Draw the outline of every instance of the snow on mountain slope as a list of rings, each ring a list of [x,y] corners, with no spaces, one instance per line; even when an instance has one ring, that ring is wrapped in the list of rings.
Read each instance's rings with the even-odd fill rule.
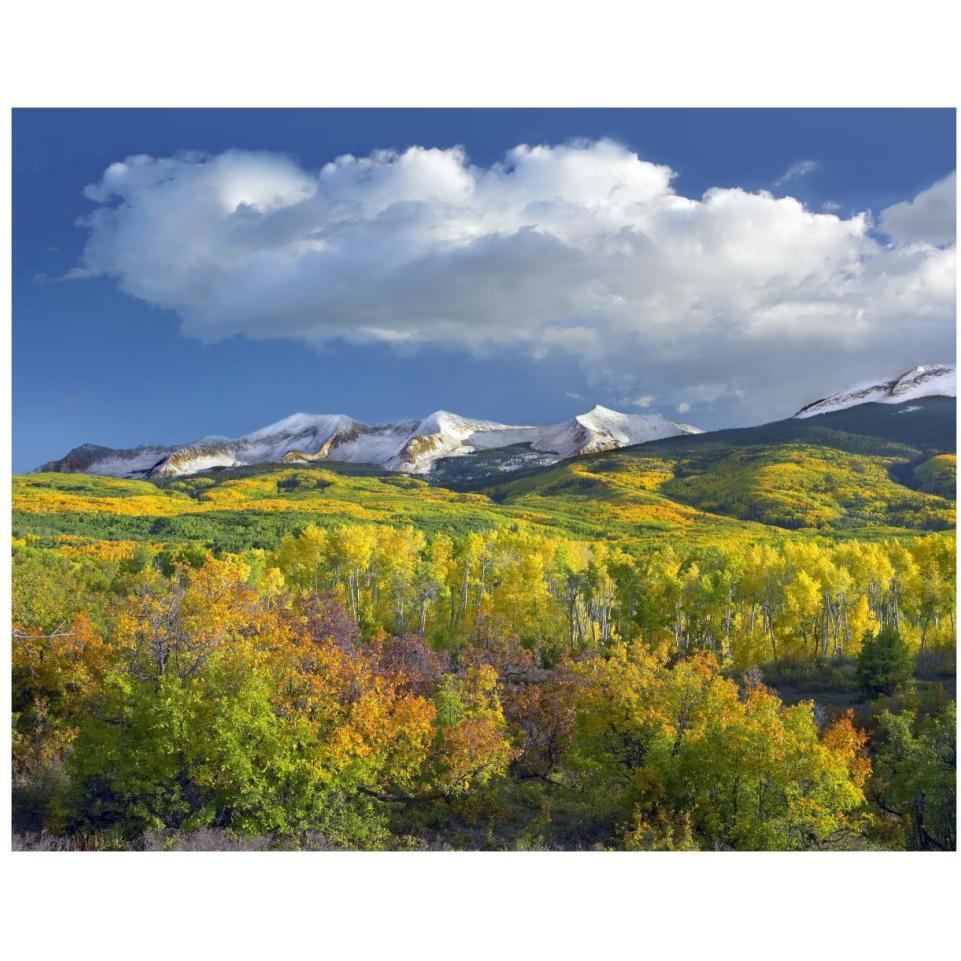
[[[807,405],[795,414],[795,418],[806,418],[867,403],[898,404],[923,397],[936,396],[956,397],[956,368],[952,365],[939,365],[918,366],[891,380],[857,384],[853,387]]]
[[[465,455],[480,449],[490,449],[529,441],[535,428],[518,427],[490,421],[470,419],[445,411],[437,411],[421,421],[397,453],[383,464],[390,469],[411,473],[427,473],[436,460],[443,457]]]
[[[234,440],[211,436],[183,446],[153,446],[120,451],[88,444],[75,449],[62,459],[44,465],[39,470],[109,474],[115,476],[172,477],[219,467],[233,467],[265,462],[304,463],[327,460],[369,464],[404,473],[427,474],[440,458],[467,456],[475,452],[524,445],[554,460],[620,447],[685,433],[700,433],[699,429],[659,415],[627,415],[598,406],[564,423],[547,426],[519,426],[462,417],[446,411],[437,411],[424,419],[370,426],[344,415],[320,415],[298,414]]]
[[[271,442],[280,437],[294,437],[310,434],[329,436],[336,432],[350,430],[357,422],[345,415],[314,415],[297,413],[278,422],[244,436],[243,440],[253,443],[263,440]]]
[[[628,415],[597,405],[588,413],[577,416],[575,420],[593,434],[601,443],[605,437],[615,441],[617,446],[627,446],[681,434],[702,433],[700,429],[693,426],[675,421],[659,414]]]
[[[169,457],[175,448],[168,446],[149,445],[125,450],[117,450],[93,444],[84,444],[72,450],[61,460],[44,465],[39,469],[75,473],[87,473],[108,476],[132,476],[148,472],[154,467]]]
[[[563,424],[538,430],[539,436],[531,443],[534,450],[555,452],[561,459],[581,454],[608,450],[681,434],[701,432],[698,428],[674,421],[660,414],[638,415],[623,414],[598,405],[586,413],[582,414]]]

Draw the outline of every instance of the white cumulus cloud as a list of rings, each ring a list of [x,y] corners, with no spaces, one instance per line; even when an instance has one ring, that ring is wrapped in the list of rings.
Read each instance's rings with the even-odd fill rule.
[[[956,172],[951,174],[919,193],[913,200],[900,202],[884,209],[880,218],[880,229],[898,243],[926,243],[936,245],[946,245],[955,243],[956,195]]]
[[[210,342],[238,334],[253,338],[292,338],[315,346],[334,339],[452,346],[475,351],[509,350],[544,359],[559,351],[576,355],[592,383],[617,393],[665,403],[732,404],[757,417],[779,414],[861,377],[953,357],[954,250],[907,230],[895,207],[884,212],[883,225],[895,245],[875,240],[867,212],[845,218],[810,210],[795,198],[717,187],[696,198],[675,193],[671,168],[645,161],[618,143],[604,140],[552,146],[517,146],[491,167],[474,166],[462,148],[422,148],[341,157],[313,171],[282,155],[234,150],[217,155],[136,156],[112,165],[85,193],[98,206],[84,221],[89,235],[78,275],[112,276],[126,293],[179,314],[184,334]]]

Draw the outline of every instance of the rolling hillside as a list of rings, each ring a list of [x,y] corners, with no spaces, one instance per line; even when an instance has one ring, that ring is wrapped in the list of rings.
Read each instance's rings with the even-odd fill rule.
[[[325,527],[352,520],[414,525],[426,531],[486,529],[517,523],[578,537],[642,543],[682,536],[693,542],[734,537],[754,540],[784,537],[792,532],[834,536],[882,537],[953,528],[956,517],[953,496],[955,400],[929,398],[901,406],[869,404],[801,420],[787,420],[757,427],[669,438],[615,451],[588,455],[513,476],[509,481],[490,487],[490,476],[461,483],[441,472],[434,483],[368,466],[330,463],[295,466],[262,465],[209,471],[188,477],[148,481],[58,473],[26,475],[14,479],[14,535],[20,536],[203,542],[227,549],[274,545],[284,534],[312,523]]]
[[[899,407],[871,404],[801,420],[792,419],[760,426],[657,441],[645,445],[578,459],[498,485],[490,493],[504,505],[533,507],[589,499],[617,502],[624,511],[655,496],[704,512],[786,529],[860,535],[949,529],[955,525],[954,485],[955,405],[953,398],[929,398]]]
[[[761,525],[712,514],[641,489],[624,499],[597,486],[591,498],[549,497],[504,504],[485,492],[453,491],[418,479],[377,472],[364,472],[331,464],[322,468],[311,466],[293,469],[268,466],[219,471],[166,483],[54,473],[25,475],[14,478],[14,536],[60,537],[161,542],[197,541],[230,550],[274,546],[284,535],[312,524],[323,527],[354,521],[416,526],[426,532],[442,531],[454,534],[518,524],[581,538],[604,538],[631,542],[655,540],[682,532],[691,539],[737,536],[760,540],[774,533]]]

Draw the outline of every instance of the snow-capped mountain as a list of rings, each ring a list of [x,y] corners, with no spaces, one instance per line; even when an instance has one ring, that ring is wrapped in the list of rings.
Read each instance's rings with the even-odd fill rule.
[[[427,475],[439,460],[507,447],[536,453],[531,458],[540,464],[682,434],[701,433],[699,429],[658,414],[629,415],[598,406],[558,425],[540,426],[509,425],[438,411],[423,419],[371,426],[344,415],[312,415],[299,413],[237,439],[210,436],[186,445],[148,445],[120,451],[87,443],[69,452],[64,458],[41,466],[40,471],[79,472],[125,477],[172,477],[214,468],[275,462],[296,464],[327,460],[378,466],[403,473]]]
[[[952,365],[939,364],[918,366],[891,380],[862,383],[805,406],[795,414],[795,418],[806,418],[868,403],[898,404],[924,397],[935,396],[956,397],[956,368]]]

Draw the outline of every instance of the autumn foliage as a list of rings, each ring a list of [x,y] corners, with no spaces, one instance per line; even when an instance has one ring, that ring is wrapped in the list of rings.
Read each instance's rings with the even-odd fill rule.
[[[100,542],[18,546],[15,565],[13,650],[15,815],[19,827],[123,846],[210,829],[249,838],[323,839],[324,846],[350,848],[441,846],[666,849],[820,849],[942,843],[953,799],[939,754],[929,758],[925,783],[912,786],[902,755],[926,752],[932,722],[919,734],[885,719],[883,774],[872,774],[871,716],[838,710],[828,717],[807,698],[786,705],[753,665],[788,658],[815,665],[846,657],[895,630],[910,654],[947,650],[954,619],[952,544],[941,534],[910,542],[718,546],[682,554],[671,548],[636,552],[511,529],[453,537],[402,526],[345,525],[327,530],[309,526],[270,549],[215,556],[201,547]],[[910,791],[928,792],[937,783],[941,807],[917,819]]]

